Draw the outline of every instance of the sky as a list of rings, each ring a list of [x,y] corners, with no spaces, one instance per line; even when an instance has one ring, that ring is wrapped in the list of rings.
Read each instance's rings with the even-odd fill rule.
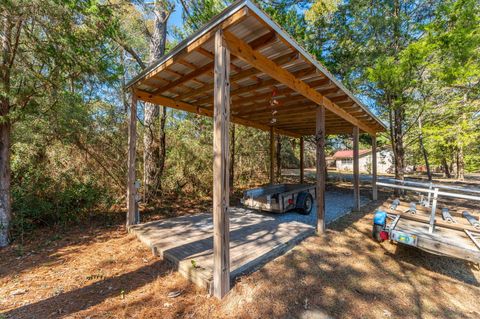
[[[173,13],[171,15],[168,22],[168,26],[171,30],[172,27],[177,27],[181,26],[183,22],[182,19],[182,7],[179,1],[175,1],[175,9]],[[168,38],[170,41],[173,40],[171,35],[169,33]]]

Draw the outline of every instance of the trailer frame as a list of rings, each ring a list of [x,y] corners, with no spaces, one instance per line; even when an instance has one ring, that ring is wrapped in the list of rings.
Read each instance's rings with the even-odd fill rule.
[[[454,198],[466,199],[476,201],[480,201],[479,190],[457,187],[450,187],[432,183],[424,184],[417,182],[413,182],[390,179],[388,181],[394,183],[377,182],[378,186],[412,191],[424,194],[428,194],[428,203],[423,203],[425,214],[415,212],[412,214],[408,210],[402,211],[398,208],[398,204],[382,208],[388,212],[383,231],[387,233],[390,241],[415,247],[433,254],[447,256],[466,260],[480,264],[480,229],[476,228],[473,224],[459,223],[454,219],[451,221],[437,219],[437,213],[438,201],[440,196]],[[411,187],[405,184],[416,184]],[[428,208],[430,211],[427,216]]]
[[[243,192],[243,196],[240,203],[247,208],[274,213],[284,213],[293,210],[297,208],[297,202],[299,194],[303,192],[309,193],[314,200],[316,197],[316,186],[311,184],[290,184],[285,183],[281,184],[272,184],[247,190]]]

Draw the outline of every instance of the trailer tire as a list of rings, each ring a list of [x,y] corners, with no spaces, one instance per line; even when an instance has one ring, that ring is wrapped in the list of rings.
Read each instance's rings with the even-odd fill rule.
[[[298,194],[297,199],[296,207],[300,214],[306,215],[310,214],[313,208],[314,203],[312,195],[308,192],[302,192]]]
[[[373,224],[372,235],[372,236],[375,240],[379,242],[383,242],[383,238],[382,240],[380,233],[384,230],[384,226],[376,224]]]

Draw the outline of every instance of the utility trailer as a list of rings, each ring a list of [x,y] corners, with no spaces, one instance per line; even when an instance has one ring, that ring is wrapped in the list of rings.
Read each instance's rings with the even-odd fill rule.
[[[307,184],[273,184],[271,185],[255,188],[244,191],[241,203],[247,208],[276,213],[282,213],[293,210],[297,210],[299,213],[308,215],[312,211],[314,200],[316,196],[316,189],[315,185]]]
[[[474,203],[480,203],[480,190],[471,189],[441,185],[427,184],[416,182],[394,180],[390,179],[388,183],[382,182],[377,183],[379,186],[413,191],[422,195],[419,202],[406,202],[396,199],[383,206],[375,213],[372,234],[375,239],[379,241],[389,240],[393,242],[413,246],[434,254],[447,256],[466,260],[476,263],[480,263],[480,224],[478,215],[474,215],[473,210],[467,213],[464,209],[451,211],[446,207],[439,209],[438,200],[440,196],[446,199],[453,198],[467,200]],[[426,200],[424,194],[427,194]]]

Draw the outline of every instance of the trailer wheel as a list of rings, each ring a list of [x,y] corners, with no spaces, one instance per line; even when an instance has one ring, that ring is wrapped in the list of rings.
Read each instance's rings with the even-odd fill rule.
[[[307,192],[302,192],[298,194],[297,200],[296,207],[300,214],[308,215],[312,212],[314,202],[311,194]]]

